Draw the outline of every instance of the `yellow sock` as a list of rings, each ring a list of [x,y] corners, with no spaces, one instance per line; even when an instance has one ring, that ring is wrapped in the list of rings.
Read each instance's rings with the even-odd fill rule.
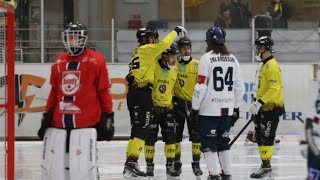
[[[164,148],[164,150],[166,158],[174,158],[175,156],[175,149],[176,145],[174,144],[166,144]]]
[[[179,142],[180,143],[176,143],[175,146],[175,156],[180,156],[181,158],[181,143]]]
[[[145,158],[148,159],[152,159],[153,161],[155,152],[155,146],[151,146],[145,145],[144,150],[145,154]]]
[[[130,156],[132,156],[138,158],[139,158],[140,155],[145,143],[145,141],[141,139],[135,137],[132,141],[131,144],[130,152]]]
[[[260,146],[258,147],[259,149],[259,153],[262,161],[263,160],[267,160],[271,161],[272,156],[274,152],[274,146]]]
[[[129,139],[127,147],[126,156],[128,158],[131,152],[130,153],[132,143],[132,139]]]
[[[192,143],[192,155],[200,155],[201,153],[200,149],[201,147],[201,143]]]

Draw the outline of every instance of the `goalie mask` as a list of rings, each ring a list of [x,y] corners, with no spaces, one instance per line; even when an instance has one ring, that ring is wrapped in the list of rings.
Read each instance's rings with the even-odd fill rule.
[[[81,23],[78,22],[74,23],[71,22],[71,23],[67,25],[64,32],[62,32],[62,37],[63,43],[70,56],[77,56],[81,54],[85,49],[86,48],[87,36],[87,30],[85,26]]]

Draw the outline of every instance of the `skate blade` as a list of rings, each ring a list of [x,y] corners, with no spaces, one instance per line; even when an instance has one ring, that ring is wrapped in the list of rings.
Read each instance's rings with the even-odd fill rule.
[[[132,173],[127,173],[123,174],[124,179],[128,179],[141,180],[147,180],[147,177],[139,176],[136,175]]]
[[[201,176],[196,176],[196,180],[201,180]]]
[[[173,176],[167,175],[167,180],[180,180],[180,176]]]

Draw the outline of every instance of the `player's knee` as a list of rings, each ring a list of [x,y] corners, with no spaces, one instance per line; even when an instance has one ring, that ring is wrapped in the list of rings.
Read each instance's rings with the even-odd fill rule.
[[[264,137],[261,141],[261,145],[264,146],[273,146],[274,144],[275,137]]]
[[[150,134],[147,138],[145,142],[145,145],[152,146],[154,146],[157,140],[157,134],[152,134],[154,133]]]
[[[181,133],[177,134],[176,132],[176,142],[182,142],[183,136],[182,132],[181,134],[179,134]]]
[[[162,131],[163,141],[164,142],[167,144],[175,144],[176,140],[174,131],[170,129],[166,130],[164,130]]]
[[[150,129],[147,127],[142,127],[138,125],[133,125],[131,134],[132,138],[136,137],[143,140],[147,140],[146,139],[148,136],[150,132]]]
[[[193,143],[200,143],[200,135],[197,133],[192,133],[191,135],[190,133],[189,141],[191,141]]]

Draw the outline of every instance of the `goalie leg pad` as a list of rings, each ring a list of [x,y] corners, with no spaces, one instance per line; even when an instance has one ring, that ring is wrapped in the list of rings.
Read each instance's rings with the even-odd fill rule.
[[[44,136],[43,143],[42,157],[41,168],[41,172],[42,180],[57,180],[55,179],[64,180],[68,180],[68,175],[66,172],[65,168],[65,164],[66,138],[67,134],[66,130],[62,129],[52,128],[48,128]]]
[[[85,128],[81,129],[75,129],[71,131],[70,140],[70,145],[69,143],[70,148],[69,155],[70,180],[92,180],[96,179],[97,173],[97,169],[96,165],[97,159],[97,154],[96,145],[97,133],[95,129],[93,128]]]

